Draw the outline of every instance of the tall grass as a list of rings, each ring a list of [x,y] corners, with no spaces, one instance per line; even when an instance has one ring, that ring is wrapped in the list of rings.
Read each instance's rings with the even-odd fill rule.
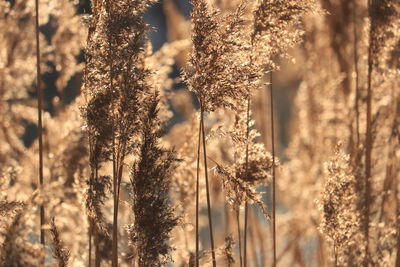
[[[400,2],[392,0],[351,1],[265,0],[193,0],[189,18],[184,16],[174,1],[165,1],[164,12],[167,18],[168,41],[155,50],[149,37],[161,34],[145,22],[161,4],[151,0],[91,0],[89,8],[68,0],[25,1],[16,0],[0,2],[0,143],[0,266],[42,266],[202,266],[396,266],[400,264],[399,198],[400,100],[399,82]],[[32,242],[33,232],[40,232],[40,242]]]

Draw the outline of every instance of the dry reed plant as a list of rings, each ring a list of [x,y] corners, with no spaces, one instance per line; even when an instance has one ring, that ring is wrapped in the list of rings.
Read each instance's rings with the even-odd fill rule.
[[[196,267],[201,266],[255,267],[278,266],[400,266],[400,2],[395,0],[344,1],[336,0],[164,0],[60,0],[0,0],[0,256],[0,266],[10,267],[31,266],[143,267],[162,266]]]
[[[146,112],[142,118],[143,123],[142,132],[142,140],[140,145],[139,160],[133,163],[131,174],[132,200],[134,219],[133,225],[128,228],[130,239],[138,256],[138,262],[139,266],[162,266],[171,260],[169,254],[172,248],[169,246],[168,242],[171,230],[177,225],[177,218],[172,207],[168,196],[170,187],[172,172],[177,161],[173,151],[163,149],[158,143],[163,133],[158,116],[159,110],[159,98],[157,94],[150,96],[144,108]]]
[[[69,255],[70,253],[69,251],[65,249],[63,244],[60,238],[60,234],[55,223],[55,218],[52,218],[51,223],[51,228],[50,230],[52,235],[53,251],[53,256],[58,262],[58,266],[60,267],[64,267],[68,266]]]

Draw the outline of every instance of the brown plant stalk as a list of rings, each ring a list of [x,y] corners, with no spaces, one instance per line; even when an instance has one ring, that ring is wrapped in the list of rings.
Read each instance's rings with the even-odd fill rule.
[[[112,234],[112,267],[118,267],[118,207],[119,197],[118,195],[119,191],[119,185],[117,175],[117,166],[118,168],[117,162],[115,142],[115,127],[114,114],[112,117],[113,122],[112,123],[112,164],[113,196],[113,211]],[[109,77],[110,89],[112,93],[114,91],[113,82],[114,69],[113,66],[113,44],[112,35],[108,36],[109,62],[109,71],[110,69]],[[108,14],[112,14],[112,5],[109,0],[107,2],[107,10]],[[114,100],[111,101],[112,105],[112,112],[114,112]]]
[[[93,223],[91,219],[89,222],[89,224],[88,239],[89,243],[88,254],[88,267],[92,266],[91,265],[92,259],[92,244],[93,228]]]
[[[365,251],[364,266],[369,266],[369,233],[370,211],[371,179],[371,163],[372,141],[371,122],[372,94],[372,74],[373,68],[372,49],[373,21],[371,21],[369,37],[368,58],[367,95],[366,126],[366,138],[365,161],[365,220],[364,231],[366,243]],[[371,9],[371,1],[369,0],[368,3],[368,9],[369,17],[372,18]]]
[[[240,210],[238,206],[236,214],[237,225],[238,237],[239,254],[240,263],[240,267],[242,267],[243,266],[242,251],[241,237],[240,220]]]
[[[200,159],[201,139],[201,135],[202,125],[200,119],[199,122],[198,142],[197,153],[197,158],[196,177],[196,221],[195,225],[196,231],[196,267],[199,267],[199,183],[200,163]]]
[[[353,50],[354,50],[353,54],[355,77],[355,89],[356,93],[355,97],[355,101],[356,123],[356,149],[358,149],[360,140],[359,112],[359,100],[360,96],[359,83],[359,78],[358,57],[359,59],[358,52],[358,46],[357,25],[357,14],[356,12],[357,4],[355,0],[353,0],[353,11],[352,15],[353,21]]]
[[[400,200],[398,187],[399,183],[397,179],[396,181],[395,192],[394,191],[396,198],[396,202],[395,206],[396,210],[396,219],[397,225],[400,225]],[[395,266],[400,266],[400,231],[398,228],[397,233],[397,244],[396,261]]]
[[[273,75],[271,70],[270,75],[270,96],[271,106],[270,104],[271,109],[270,113],[271,119],[270,118],[271,124],[271,137],[272,159],[272,163],[273,161],[272,168],[272,226],[273,248],[273,266],[276,266],[276,182],[275,161],[275,148],[274,127],[274,116],[273,95]]]
[[[246,171],[246,175],[249,176],[249,142],[250,124],[250,120],[251,96],[249,91],[248,94],[247,101],[246,122],[246,152],[245,159]],[[244,249],[243,253],[244,263],[244,267],[248,266],[247,265],[247,238],[248,218],[248,203],[246,199],[244,206],[245,204],[245,208],[244,229]]]
[[[208,176],[207,159],[206,140],[205,136],[204,117],[204,110],[202,102],[201,103],[201,111],[200,118],[202,133],[203,152],[204,160],[204,168],[205,174],[206,188],[207,208],[209,225],[210,231],[210,235],[211,251],[212,257],[213,267],[216,267],[216,259],[214,247],[213,226],[212,226],[211,205],[210,195],[209,188],[209,181]]]
[[[36,39],[36,58],[37,78],[36,76],[37,84],[37,101],[38,123],[38,129],[39,151],[39,184],[41,189],[43,186],[43,130],[42,119],[43,97],[43,91],[41,81],[40,55],[39,27],[39,0],[35,0],[35,9],[36,17],[35,21]],[[40,206],[40,242],[44,247],[45,243],[45,235],[43,227],[45,219],[45,209],[42,203]]]

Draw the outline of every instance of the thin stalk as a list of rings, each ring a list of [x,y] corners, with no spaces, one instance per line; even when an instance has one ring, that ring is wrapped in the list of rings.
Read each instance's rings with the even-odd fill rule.
[[[115,139],[115,125],[114,116],[112,116],[112,158],[113,180],[113,213],[112,236],[112,267],[118,267],[118,190],[117,163],[117,158],[115,148],[116,144]],[[113,71],[114,67],[113,66],[112,45],[112,41],[111,36],[109,36],[108,43],[109,54],[110,82],[110,90],[113,91],[113,75],[114,75]],[[111,1],[109,0],[107,2],[107,10],[109,17],[111,14]],[[112,111],[114,114],[114,102],[112,99]]]
[[[205,176],[206,186],[207,206],[209,224],[210,232],[210,238],[211,248],[213,267],[216,267],[216,259],[214,245],[213,229],[212,224],[211,208],[209,188],[208,170],[207,165],[207,160],[206,141],[205,137],[204,116],[204,110],[202,102],[201,105],[201,119],[200,117],[202,133],[203,149]]]
[[[88,236],[89,242],[89,248],[88,263],[88,267],[92,266],[91,265],[92,259],[92,242],[93,228],[93,224],[92,219],[90,219],[89,232]]]
[[[114,192],[113,205],[113,220],[112,241],[112,267],[117,267],[118,265],[118,210],[117,212],[118,206],[118,192],[117,185],[116,166],[115,151],[114,146],[115,142],[114,133],[113,136],[113,188]]]
[[[200,163],[200,156],[201,140],[201,136],[202,130],[201,132],[202,127],[201,120],[199,120],[199,125],[198,140],[197,155],[197,159],[196,178],[196,226],[195,224],[196,230],[196,267],[199,267],[199,183]]]
[[[112,137],[112,158],[113,180],[114,199],[113,206],[113,218],[112,241],[112,267],[117,267],[118,265],[118,206],[118,188],[117,184],[118,184],[116,160],[117,160],[115,153],[115,129],[113,121]],[[110,79],[110,90],[112,91],[114,90],[113,81],[114,76],[113,69],[114,71],[112,52],[112,42],[111,37],[109,37],[108,44],[109,53]],[[111,6],[110,1],[107,1],[107,11],[110,16],[111,13]],[[114,101],[112,101],[112,112],[114,112]],[[112,117],[114,121],[114,116],[112,116]]]
[[[240,267],[242,267],[243,266],[242,251],[241,239],[240,226],[240,211],[239,207],[238,207],[236,215],[237,222],[238,238],[239,253],[240,263]]]
[[[98,226],[94,224],[94,220],[92,223],[94,228],[93,230],[94,236],[95,255],[95,265],[96,267],[100,267],[100,260],[101,260],[99,252],[99,239]],[[98,180],[98,173],[99,167],[96,159],[95,177],[96,181]]]
[[[250,241],[252,254],[253,262],[254,267],[259,267],[258,256],[257,248],[260,247],[260,244],[257,244],[257,240],[256,236],[257,228],[256,224],[258,224],[258,220],[254,217],[254,209],[250,209],[249,214],[249,223],[251,226],[249,231],[250,235]]]
[[[372,85],[371,87],[372,79],[373,64],[372,59],[372,43],[373,25],[373,21],[371,20],[369,40],[368,57],[368,74],[367,97],[367,109],[366,138],[365,163],[365,223],[364,227],[366,243],[365,252],[364,266],[368,266],[369,243],[369,237],[370,205],[370,198],[371,190],[370,186],[371,172],[371,165],[372,143],[371,118],[372,102]],[[368,2],[368,8],[369,16],[371,19],[371,5],[369,0]]]
[[[90,217],[88,217],[89,222],[88,237],[88,267],[91,267],[92,257],[92,239],[94,227],[94,220]],[[91,158],[92,153],[93,153],[91,137],[91,132],[90,130],[88,131],[89,137],[89,149],[90,153],[89,158]],[[92,190],[92,181],[94,178],[92,177],[96,175],[96,171],[94,175],[93,173],[93,169],[91,165],[90,164],[90,169],[91,171],[89,180],[90,184],[90,190]],[[86,77],[86,66],[85,68],[85,79]]]
[[[122,152],[122,156],[119,160],[119,156],[117,159],[116,179],[116,188],[117,192],[115,195],[116,200],[114,212],[114,218],[116,223],[116,227],[114,228],[118,229],[118,222],[119,206],[119,200],[121,184],[122,179],[123,169],[124,163],[123,165],[125,152],[125,147],[123,147]],[[118,230],[117,231],[116,236],[116,240],[118,240],[117,238],[118,234]],[[118,254],[118,246],[117,248],[117,256]],[[117,257],[117,262],[118,260],[118,255]]]
[[[400,198],[398,188],[398,182],[396,179],[395,189],[396,205],[395,204],[396,212],[396,219],[397,225],[400,225]],[[396,261],[395,265],[396,267],[400,266],[400,230],[398,226],[397,231],[397,244]]]
[[[99,234],[97,229],[95,229],[94,236],[95,255],[95,267],[100,267],[101,257],[100,258],[99,245]]]
[[[273,246],[273,266],[275,267],[276,265],[276,182],[275,161],[275,154],[274,121],[274,116],[273,95],[273,75],[271,70],[270,75],[270,100],[271,106],[270,104],[271,110],[270,109],[271,121],[271,139],[272,157],[273,161],[272,168],[272,226]]]
[[[394,196],[396,200],[395,207],[395,215],[397,227],[398,226],[400,225],[400,205],[399,184],[399,179],[394,179]],[[400,266],[400,227],[398,227],[397,228],[397,244],[396,261],[396,265],[394,266]],[[398,162],[397,164],[396,159],[394,156],[393,163],[393,172],[396,173],[399,169]],[[400,111],[400,102],[398,102],[397,105],[396,110],[398,115]],[[395,120],[397,121],[393,123],[393,128],[398,122],[398,116],[396,116]]]
[[[246,267],[247,265],[247,238],[248,220],[248,205],[247,200],[244,205],[245,214],[244,219],[244,244],[243,255],[243,259],[244,265],[242,266]]]
[[[91,265],[92,249],[92,241],[94,222],[89,216],[89,229],[88,233],[89,237],[88,236],[89,242],[89,252],[88,267],[92,266]],[[85,58],[84,77],[84,84],[83,82],[85,92],[87,91],[86,84],[87,86],[88,80],[87,78],[88,74],[88,69],[87,65],[89,60],[86,53],[85,54]],[[91,158],[93,153],[93,138],[92,129],[91,131],[89,127],[88,135],[89,145],[89,158]],[[86,43],[89,44],[92,35],[94,30],[92,26],[88,28],[88,33]],[[85,103],[87,103],[88,102],[86,93],[83,94],[83,95],[85,99]],[[95,163],[96,167],[95,174],[97,180],[97,162],[96,164]],[[91,181],[93,179],[93,175],[91,172],[90,178]],[[92,173],[93,172],[93,168],[90,164],[90,169]],[[95,10],[93,14],[96,14]],[[92,187],[92,185],[89,186]]]
[[[38,106],[37,104],[38,122],[38,130],[39,152],[39,180],[40,188],[43,188],[43,130],[42,119],[43,97],[43,90],[41,82],[40,54],[39,28],[39,0],[35,0],[36,23],[35,27],[36,33],[36,56],[37,78],[36,76],[37,82],[37,93],[38,101],[37,99]],[[42,203],[40,206],[40,241],[43,246],[45,246],[45,235],[43,227],[45,219],[45,209]]]
[[[359,79],[358,58],[358,48],[357,43],[358,45],[357,26],[357,22],[356,9],[357,5],[355,0],[353,0],[353,32],[353,44],[354,56],[353,60],[354,60],[355,82],[355,101],[356,123],[356,146],[358,150],[360,140],[359,119],[359,100],[360,96],[359,87]]]
[[[113,130],[112,143],[113,151],[112,155],[113,167],[113,190],[114,194],[113,199],[113,220],[112,241],[112,267],[117,267],[118,265],[118,191],[117,184],[118,184],[116,172],[116,166],[115,145],[115,137],[114,128]]]
[[[114,191],[114,205],[113,228],[113,240],[117,240],[113,242],[114,246],[114,250],[116,251],[116,255],[114,259],[117,267],[118,265],[118,221],[119,205],[120,187],[122,179],[123,169],[124,163],[123,165],[126,146],[125,145],[120,146],[120,142],[118,141],[117,152],[115,156],[115,135],[113,134],[113,159]]]
[[[250,124],[250,109],[251,105],[250,92],[248,92],[247,103],[246,125],[246,154],[245,158],[246,170],[246,175],[249,175],[248,168],[249,146],[249,142]],[[245,209],[244,228],[244,253],[243,251],[244,257],[244,267],[248,266],[247,265],[247,238],[248,218],[248,205],[247,200],[244,205],[245,205]]]

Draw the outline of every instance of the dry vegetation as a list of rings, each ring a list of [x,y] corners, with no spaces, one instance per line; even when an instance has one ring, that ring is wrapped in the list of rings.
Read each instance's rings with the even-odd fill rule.
[[[76,0],[0,0],[0,267],[39,266],[140,266],[241,266],[400,266],[400,1],[393,0],[193,0],[190,18],[183,17],[173,0],[162,0],[170,40],[154,52],[148,36],[154,29],[144,22],[144,14],[157,0],[92,0],[86,15],[78,12]],[[284,105],[292,105],[289,123],[281,123],[288,110]],[[281,100],[282,91],[293,95],[288,103]],[[175,66],[181,71],[177,78],[173,74]],[[289,140],[287,145],[281,140],[285,133]]]

